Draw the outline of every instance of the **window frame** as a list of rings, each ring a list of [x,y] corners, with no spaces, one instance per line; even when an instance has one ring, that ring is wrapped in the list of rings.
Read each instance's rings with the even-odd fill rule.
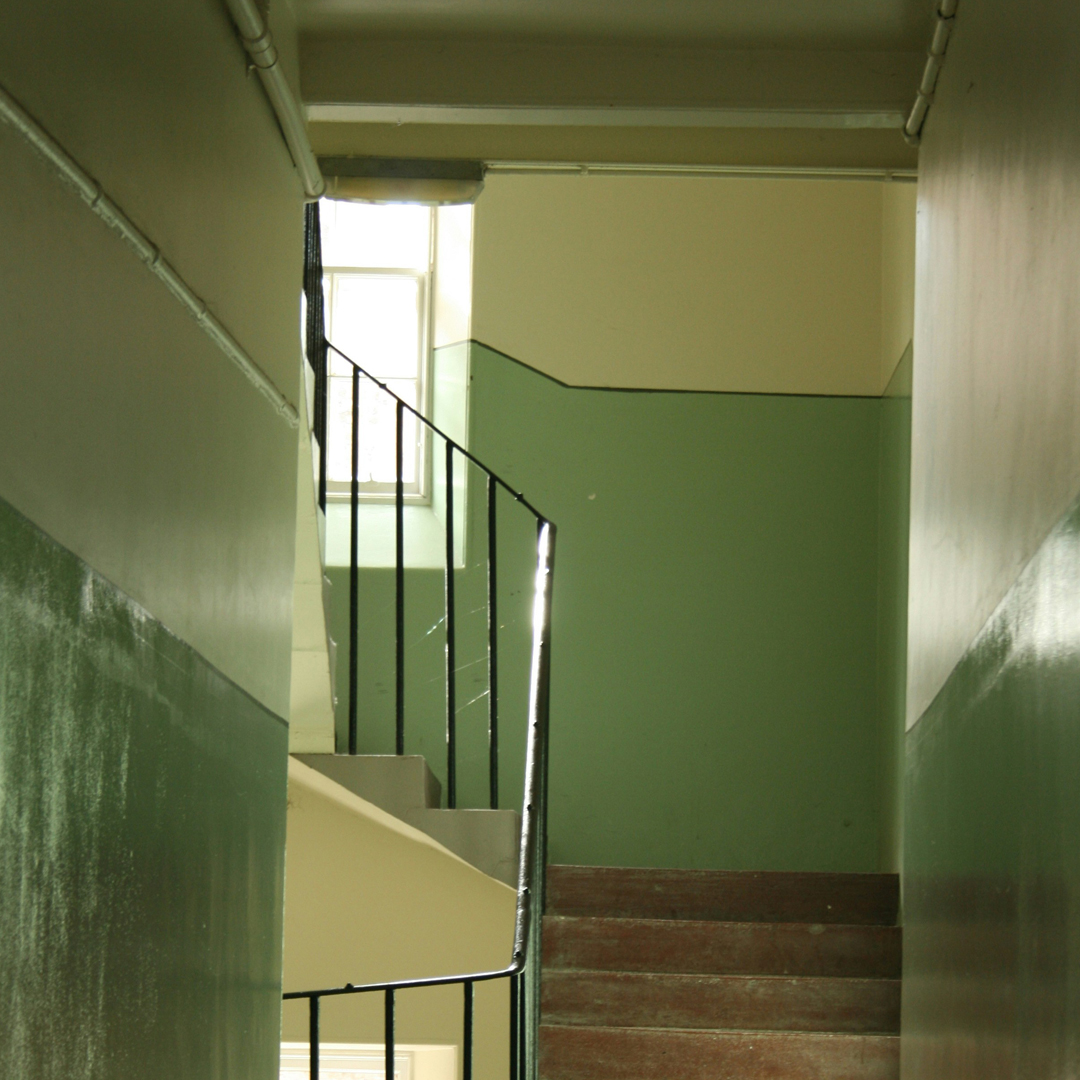
[[[418,281],[420,310],[419,327],[421,340],[416,402],[416,408],[425,417],[430,416],[432,404],[435,270],[437,250],[437,219],[434,207],[428,206],[428,255],[426,269],[335,265],[323,267],[324,302],[329,331],[328,336],[332,342],[334,281],[337,276],[390,277],[407,277]],[[417,419],[417,481],[415,485],[405,483],[404,500],[407,505],[431,506],[433,489],[432,464],[432,438],[426,424]],[[393,504],[396,499],[396,481],[386,482],[360,482],[359,487],[359,501],[370,504]],[[332,481],[328,476],[326,500],[338,503],[351,501],[351,481]],[[333,380],[347,380],[348,376],[331,374],[334,355],[332,350],[328,356],[327,389],[328,401]],[[332,417],[328,415],[328,443],[334,436]]]

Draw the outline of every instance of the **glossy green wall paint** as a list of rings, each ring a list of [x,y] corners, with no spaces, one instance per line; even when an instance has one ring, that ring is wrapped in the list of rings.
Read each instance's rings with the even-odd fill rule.
[[[64,1080],[151,1076],[165,1080],[270,1080],[277,1075],[287,743],[286,726],[75,556],[0,501],[0,1013],[0,1075],[23,1080]]]
[[[1080,727],[1076,714],[1080,690],[1080,504],[1051,533],[916,726],[908,733],[904,860],[904,904],[903,1075],[909,1077],[1070,1077],[1080,1069],[1080,787]]]
[[[471,347],[470,449],[535,502],[559,527],[554,615],[550,853],[552,861],[617,865],[870,871],[879,865],[880,782],[877,662],[879,399],[605,391],[567,388],[478,344]],[[500,551],[503,645],[501,711],[507,792],[518,787],[533,537],[531,523],[506,500],[499,508],[507,533]],[[442,575],[409,573],[409,734],[408,751],[426,753],[437,773],[443,774]],[[361,718],[369,717],[367,745],[384,753],[392,748],[392,571],[364,574],[369,641],[362,653]],[[461,703],[483,693],[483,531],[476,528],[483,503],[473,490],[468,569],[459,573]],[[485,698],[461,712],[463,805],[483,805]],[[347,571],[334,572],[336,640],[347,642]],[[339,717],[345,701],[347,657],[339,652]],[[362,673],[380,652],[387,662],[382,675]]]

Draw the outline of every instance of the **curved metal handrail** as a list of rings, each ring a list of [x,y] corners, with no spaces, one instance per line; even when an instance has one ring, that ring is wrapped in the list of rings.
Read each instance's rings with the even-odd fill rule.
[[[466,449],[450,437],[417,409],[391,390],[387,384],[379,380],[327,339],[323,339],[325,346],[344,360],[363,377],[368,379],[424,424],[427,428],[440,437],[457,452],[470,461],[511,495],[537,518],[538,522],[547,520],[542,513],[527,500],[524,496]]]
[[[356,387],[359,376],[369,379],[397,403],[399,474],[397,502],[399,519],[398,576],[402,573],[400,530],[401,502],[401,414],[406,409],[448,444],[448,471],[452,451],[476,465],[489,479],[489,499],[497,484],[536,517],[537,547],[529,689],[528,732],[512,959],[505,968],[453,975],[285,992],[282,1000],[309,1000],[310,1077],[319,1080],[319,1004],[322,998],[374,992],[386,993],[386,1080],[393,1080],[394,1032],[394,996],[397,990],[459,984],[465,987],[465,1057],[464,1080],[471,1080],[473,983],[508,978],[511,982],[511,1080],[525,1080],[526,1073],[535,1078],[539,1006],[541,930],[545,888],[548,760],[547,756],[550,686],[551,612],[556,526],[512,486],[322,335],[319,344],[344,359],[353,368],[354,453],[352,512],[356,516]],[[353,576],[356,572],[355,550],[352,554]],[[490,516],[489,528],[494,529],[494,516]],[[353,522],[353,547],[357,531]]]
[[[513,954],[513,961],[506,968],[464,974],[356,985],[350,983],[337,987],[283,993],[283,1000],[332,996],[493,980],[521,974],[527,961],[532,897],[537,895],[542,904],[543,882],[534,885],[534,878],[541,872],[546,845],[546,788],[548,705],[550,662],[551,593],[554,558],[555,525],[542,519],[538,532],[538,560],[534,608],[533,645],[530,680],[530,720],[526,763]]]

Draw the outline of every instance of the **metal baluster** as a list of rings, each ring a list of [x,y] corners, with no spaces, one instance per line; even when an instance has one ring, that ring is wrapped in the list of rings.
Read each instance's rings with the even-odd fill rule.
[[[474,990],[472,981],[467,981],[463,983],[464,993],[464,1021],[463,1044],[463,1065],[462,1080],[472,1080],[473,1066],[473,1023],[474,1001]]]
[[[497,603],[496,589],[497,581],[497,547],[496,502],[497,487],[494,477],[489,474],[487,483],[488,515],[488,582],[488,663],[489,685],[489,768],[490,809],[498,809],[498,667],[497,660],[498,638]]]
[[[395,1032],[395,991],[388,988],[385,992],[384,1015],[385,1045],[385,1080],[394,1080]]]
[[[311,996],[309,1000],[309,1074],[310,1080],[319,1080],[320,1050],[319,1020],[320,1000],[318,996]]]
[[[403,437],[404,405],[398,400],[396,408],[396,700],[396,755],[405,754],[404,741],[404,681],[405,625],[404,592],[405,581],[404,570],[404,524]]]
[[[519,1046],[519,1031],[518,976],[510,976],[510,1015],[509,1080],[518,1080]]]
[[[456,685],[454,569],[455,557],[453,495],[453,444],[446,441],[446,555],[445,584],[446,622],[447,756],[447,805],[450,810],[456,808]]]
[[[525,974],[517,976],[519,981],[518,996],[518,1037],[519,1047],[518,1070],[518,1080],[530,1080],[528,1071],[527,1050],[526,996]]]
[[[350,537],[350,624],[348,742],[348,751],[351,756],[357,754],[358,609],[358,589],[359,585],[358,564],[359,450],[359,370],[352,368],[352,419]]]

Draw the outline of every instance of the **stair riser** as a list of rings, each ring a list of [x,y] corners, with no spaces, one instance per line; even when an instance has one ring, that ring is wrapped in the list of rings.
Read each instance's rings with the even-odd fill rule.
[[[613,1029],[545,1027],[541,1028],[541,1080],[899,1080],[899,1039],[895,1036],[859,1036],[790,1034],[663,1032]]]
[[[549,866],[547,873],[547,913],[552,915],[660,919],[766,922],[798,922],[858,925],[893,925],[896,921],[899,883],[895,875],[702,871],[563,866]]]
[[[898,981],[687,976],[619,973],[548,972],[543,975],[542,1020],[550,1024],[628,1027],[866,1033],[892,1033],[900,1031],[900,985]]]
[[[711,923],[700,921],[630,920],[548,916],[544,921],[544,968],[718,974],[801,975],[862,978],[899,978],[901,970],[901,933],[899,928],[785,923]]]

